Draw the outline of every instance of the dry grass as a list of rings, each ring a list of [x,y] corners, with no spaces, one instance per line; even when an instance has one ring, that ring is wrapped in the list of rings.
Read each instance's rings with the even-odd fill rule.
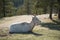
[[[60,40],[60,24],[57,24],[48,18],[43,18],[42,21],[44,22],[34,28],[33,31],[33,33],[21,33],[13,34],[9,34],[9,28],[7,27],[1,27],[0,30],[0,40]],[[7,20],[6,22],[8,22]]]
[[[38,27],[40,26],[36,26],[33,31],[33,33],[23,33],[13,34],[9,34],[7,30],[5,28],[3,32],[0,32],[2,35],[0,35],[0,40],[60,40],[60,31],[56,30],[52,30],[47,28],[43,28],[42,26]]]

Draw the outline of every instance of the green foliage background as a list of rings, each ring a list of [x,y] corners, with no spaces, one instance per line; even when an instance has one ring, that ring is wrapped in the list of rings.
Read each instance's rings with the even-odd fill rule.
[[[44,14],[49,13],[50,9],[50,5],[52,1],[53,0],[4,0],[4,3],[3,0],[0,0],[0,17],[4,17],[3,5],[5,8],[5,16],[9,16],[18,15],[23,15],[34,14],[38,14],[36,15],[40,14]],[[57,0],[54,0],[53,3],[54,4],[53,7],[53,13],[55,11],[56,14],[56,11],[59,12],[57,11],[59,6]],[[16,3],[18,6],[16,8]],[[5,5],[2,4],[5,3]],[[28,3],[29,1],[29,5]],[[21,2],[21,3],[20,4],[20,2]],[[22,4],[22,2],[23,2],[23,3]]]

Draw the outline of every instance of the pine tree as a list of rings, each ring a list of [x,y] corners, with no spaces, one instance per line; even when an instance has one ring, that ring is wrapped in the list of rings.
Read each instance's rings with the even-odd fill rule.
[[[5,12],[6,16],[11,16],[15,14],[13,14],[14,12],[14,5],[12,1],[10,0],[5,0]]]

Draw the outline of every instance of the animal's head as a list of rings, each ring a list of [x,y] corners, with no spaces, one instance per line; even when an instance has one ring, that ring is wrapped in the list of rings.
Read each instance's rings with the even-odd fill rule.
[[[34,17],[32,19],[33,24],[35,25],[39,25],[41,22],[36,16],[35,14]]]

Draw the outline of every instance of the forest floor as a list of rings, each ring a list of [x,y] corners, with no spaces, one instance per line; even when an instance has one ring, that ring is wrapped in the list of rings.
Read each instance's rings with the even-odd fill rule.
[[[23,33],[13,34],[9,34],[9,30],[10,26],[12,23],[21,22],[31,22],[31,20],[33,16],[31,15],[27,16],[29,15],[25,15],[17,16],[7,17],[0,19],[0,40],[60,40],[60,26],[59,21],[56,17],[56,16],[53,15],[53,20],[50,20],[49,18],[49,14],[42,14],[44,15],[39,15],[37,16],[40,21],[41,21],[41,24],[37,26],[34,27],[36,28],[34,28],[32,33]]]

